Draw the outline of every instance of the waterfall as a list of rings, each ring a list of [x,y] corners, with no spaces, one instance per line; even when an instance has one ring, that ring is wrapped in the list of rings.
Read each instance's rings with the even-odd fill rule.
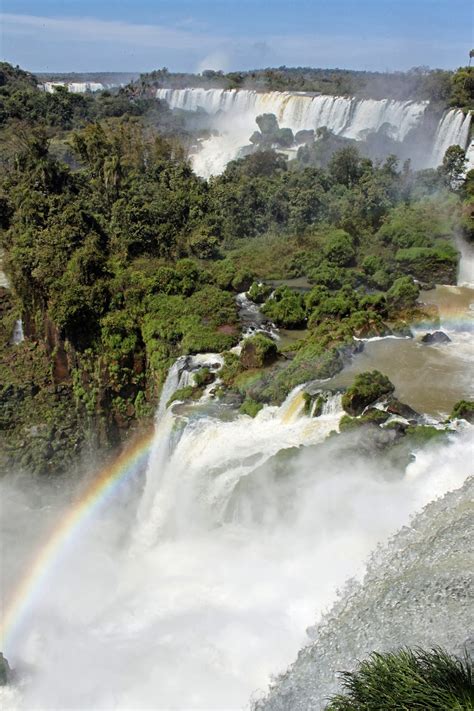
[[[322,416],[332,416],[342,411],[342,396],[339,392],[333,395],[330,395],[325,401],[322,407]]]
[[[169,397],[203,365],[219,368],[219,356],[204,355],[180,358],[170,370],[162,391],[142,505],[132,525],[121,501],[114,502],[84,528],[71,556],[65,556],[39,592],[26,627],[7,652],[13,668],[29,670],[15,687],[0,689],[0,706],[17,709],[90,708],[104,711],[111,708],[204,708],[215,711],[224,708],[246,708],[251,695],[264,693],[272,674],[285,669],[308,639],[304,633],[308,624],[331,607],[338,589],[352,576],[360,578],[371,550],[409,522],[410,515],[432,500],[463,484],[472,455],[469,434],[418,453],[405,472],[394,468],[389,459],[364,454],[359,432],[329,438],[342,414],[335,394],[320,417],[305,416],[302,387],[295,388],[280,407],[266,406],[253,419],[214,397],[167,407]],[[329,675],[382,638],[386,624],[388,638],[424,642],[438,626],[452,648],[466,619],[462,598],[462,565],[467,544],[451,506],[446,505],[445,527],[433,525],[429,545],[422,547],[421,527],[401,530],[406,546],[378,554],[381,565],[362,589],[374,595],[354,606],[350,616],[335,612],[320,672]],[[0,533],[7,569],[21,570],[32,551],[16,532],[26,527],[31,538],[42,511],[52,517],[50,489],[39,502],[41,490],[19,489],[17,475],[0,480],[0,496],[9,504],[0,510]],[[292,678],[293,702],[274,708],[303,710],[309,670],[301,669],[302,690]],[[437,541],[450,546],[450,556],[438,556]],[[449,607],[442,595],[449,588]],[[442,586],[447,578],[454,580],[453,586]],[[429,608],[429,621],[422,617]]]
[[[453,109],[446,112],[442,118],[439,124],[435,135],[433,151],[432,164],[435,167],[441,164],[446,150],[452,145],[459,145],[463,149],[467,148],[471,119],[470,113],[464,114],[460,109]]]
[[[236,157],[240,148],[248,143],[250,135],[255,129],[255,118],[263,113],[274,113],[281,126],[291,128],[295,133],[300,130],[326,127],[337,135],[349,139],[362,140],[370,133],[382,130],[391,140],[401,143],[406,140],[412,130],[423,128],[429,101],[408,101],[361,99],[350,97],[308,94],[299,92],[258,92],[253,90],[192,88],[188,89],[157,89],[156,98],[167,101],[171,108],[182,109],[189,111],[203,110],[210,114],[219,133],[202,142],[200,151],[193,156],[193,165],[197,173],[206,177],[223,171],[227,163]],[[468,140],[471,117],[454,108],[443,115],[436,131],[432,154],[424,156],[424,167],[435,167],[441,163],[445,151],[450,145],[457,144],[465,148]],[[231,123],[226,117],[229,113],[232,117]]]
[[[280,407],[267,406],[253,419],[246,415],[233,414],[231,418],[223,421],[221,412],[217,417],[198,408],[192,408],[188,415],[173,415],[173,405],[163,413],[164,396],[160,402],[154,442],[147,473],[147,480],[135,538],[141,545],[154,546],[159,537],[181,534],[193,527],[221,525],[235,490],[241,480],[283,448],[314,444],[325,439],[331,430],[337,430],[342,411],[341,407],[334,406],[317,418],[304,417],[303,386],[296,386]],[[173,366],[167,381],[175,381],[183,360],[180,365]],[[167,384],[167,393],[172,389]]]
[[[222,365],[223,359],[219,354],[200,354],[195,356],[182,356],[178,358],[169,370],[167,377],[163,386],[155,418],[155,435],[148,464],[145,487],[139,509],[138,516],[139,521],[146,520],[149,515],[153,496],[160,485],[165,468],[174,444],[172,436],[176,422],[172,409],[167,406],[172,395],[178,390],[191,384],[194,371],[201,367],[207,366],[213,369]]]
[[[262,113],[274,113],[281,125],[290,128],[295,132],[302,129],[315,129],[325,126],[336,134],[349,138],[361,138],[366,131],[376,131],[388,125],[391,137],[400,141],[404,139],[409,131],[423,118],[428,102],[396,101],[387,99],[379,100],[358,100],[354,98],[322,95],[313,95],[294,92],[273,92],[261,93],[250,90],[198,89],[158,89],[156,94],[157,98],[166,100],[171,107],[194,111],[200,108],[211,114],[231,112],[233,116],[248,114],[253,131],[255,117]]]
[[[117,86],[114,84],[104,84],[100,82],[94,82],[89,81],[85,82],[45,82],[39,86],[47,93],[54,93],[56,87],[67,87],[70,93],[87,93],[91,92],[93,93]]]
[[[15,322],[12,335],[11,342],[13,345],[17,345],[24,341],[23,323],[21,319],[17,319]]]

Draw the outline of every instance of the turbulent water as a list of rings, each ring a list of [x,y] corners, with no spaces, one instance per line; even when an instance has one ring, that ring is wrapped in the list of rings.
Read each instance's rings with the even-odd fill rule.
[[[323,708],[328,697],[339,689],[338,670],[354,669],[358,660],[368,656],[374,649],[380,652],[393,650],[405,646],[430,648],[440,646],[462,657],[465,649],[474,652],[474,586],[472,542],[474,534],[474,478],[470,477],[462,488],[431,504],[372,557],[362,584],[355,582],[347,586],[334,608],[314,627],[307,631],[314,641],[301,651],[295,664],[275,684],[268,698],[256,705],[260,711],[316,711]],[[445,470],[454,464],[452,451],[451,458],[441,463]],[[432,462],[434,475],[439,466]]]
[[[214,117],[214,123],[219,133],[202,143],[201,150],[192,158],[195,171],[204,176],[222,172],[228,161],[236,157],[240,148],[249,143],[249,138],[255,129],[255,118],[263,113],[274,113],[281,126],[291,128],[295,133],[300,130],[326,127],[338,136],[362,141],[371,132],[383,131],[386,137],[401,144],[414,129],[423,129],[429,102],[378,100],[287,92],[260,92],[249,90],[195,89],[157,89],[157,98],[167,101],[171,107],[190,111],[203,110]],[[464,116],[463,111],[452,109],[443,115],[434,133],[431,152],[423,156],[421,167],[435,167],[440,164],[446,150],[450,145],[458,144],[465,148],[469,137],[470,115]]]
[[[454,493],[472,472],[473,451],[472,430],[465,422],[449,440],[416,451],[406,470],[369,454],[359,432],[328,439],[341,417],[340,395],[331,395],[320,417],[307,417],[301,388],[297,387],[280,407],[265,407],[253,420],[215,397],[216,382],[208,387],[199,402],[167,404],[174,391],[192,383],[195,371],[206,364],[219,375],[221,356],[204,354],[179,358],[168,374],[157,413],[154,442],[142,480],[135,478],[87,528],[82,528],[67,556],[48,572],[46,583],[4,652],[19,675],[16,685],[0,689],[0,705],[4,711],[70,709],[176,709],[225,710],[249,708],[252,700],[270,711],[317,709],[337,686],[336,670],[350,667],[369,651],[405,644],[441,644],[457,652],[467,637],[472,611],[468,606],[472,516],[469,508],[472,483]],[[61,517],[73,496],[66,486],[32,485],[28,477],[11,476],[0,481],[3,596],[7,599],[38,543]],[[450,310],[463,319],[469,314],[470,294],[462,287],[437,289],[431,297],[440,305],[448,329]],[[247,334],[258,328],[271,329],[240,295],[239,306],[247,315]],[[418,346],[423,354],[438,352],[446,365],[455,340],[444,347]],[[271,676],[286,669],[303,646],[296,663],[266,695]],[[417,374],[403,370],[397,389],[414,383]],[[430,387],[434,393],[443,393],[447,383],[432,374]],[[366,570],[366,561],[377,545],[396,534],[391,543],[378,551]],[[410,524],[410,517],[436,498],[444,496]],[[339,599],[336,592],[353,576],[355,580]],[[469,373],[472,357],[456,373]]]

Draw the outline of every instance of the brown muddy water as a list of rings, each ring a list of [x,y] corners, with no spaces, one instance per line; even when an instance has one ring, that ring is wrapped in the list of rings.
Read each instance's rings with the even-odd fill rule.
[[[474,361],[474,287],[463,287],[438,286],[434,290],[422,294],[423,303],[437,305],[440,315],[440,323],[438,327],[422,325],[413,328],[414,338],[410,339],[385,338],[369,340],[364,343],[364,351],[353,358],[346,368],[326,384],[331,388],[346,387],[352,383],[356,374],[365,371],[376,369],[387,375],[395,385],[397,397],[418,411],[438,418],[447,416],[456,402],[462,399],[474,399],[473,365]],[[436,345],[426,345],[421,342],[423,334],[440,329],[450,337],[451,343]]]

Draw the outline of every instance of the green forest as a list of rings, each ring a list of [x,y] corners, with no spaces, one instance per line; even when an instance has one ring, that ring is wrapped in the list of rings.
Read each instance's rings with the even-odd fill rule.
[[[455,239],[460,233],[473,240],[474,174],[464,175],[464,150],[451,146],[439,169],[414,172],[408,162],[400,166],[394,155],[379,163],[362,156],[352,144],[325,153],[324,135],[318,136],[311,161],[303,153],[292,161],[266,147],[229,164],[223,173],[206,181],[193,173],[188,154],[190,134],[183,117],[135,88],[78,96],[61,87],[51,94],[39,90],[35,76],[4,63],[0,67],[0,224],[3,267],[12,289],[1,288],[0,447],[4,460],[40,474],[69,470],[78,455],[98,446],[106,450],[119,444],[127,434],[150,423],[167,370],[178,355],[212,351],[225,354],[221,397],[235,396],[246,414],[255,414],[263,403],[280,403],[295,384],[336,374],[356,347],[353,338],[405,332],[411,320],[433,319],[433,313],[419,305],[420,290],[436,282],[455,283],[458,258]],[[240,357],[230,351],[242,335],[234,296],[244,291],[277,326],[299,335],[281,348],[263,334],[248,339]],[[439,97],[446,105],[472,106],[473,70],[465,69],[429,79],[444,87]],[[275,287],[274,280],[305,279],[312,288],[303,294],[285,284]],[[11,334],[17,318],[22,318],[26,339],[11,346]],[[195,397],[209,375],[204,372],[185,396]],[[307,88],[299,73],[292,88]],[[274,72],[289,80],[291,72]],[[162,71],[149,79],[162,81]],[[286,88],[279,82],[264,87]]]

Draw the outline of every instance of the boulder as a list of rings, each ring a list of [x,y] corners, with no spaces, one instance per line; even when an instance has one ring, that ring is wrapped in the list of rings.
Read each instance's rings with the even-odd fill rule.
[[[347,390],[342,399],[342,405],[344,409],[349,415],[356,416],[360,415],[366,408],[385,396],[392,394],[395,389],[389,378],[378,371],[374,371],[361,373],[356,378],[352,386]]]
[[[390,414],[399,416],[407,420],[417,420],[421,417],[416,411],[409,406],[401,402],[397,398],[393,397],[389,397],[385,407],[385,411]]]
[[[295,143],[299,145],[303,144],[312,143],[315,137],[315,133],[313,129],[304,129],[299,131],[295,135]]]
[[[7,660],[0,651],[0,686],[4,686],[8,684],[11,679],[12,675],[12,671],[9,665]]]
[[[422,338],[421,341],[423,344],[430,345],[447,343],[452,342],[448,335],[441,331],[436,331],[434,332],[425,334]]]
[[[263,334],[257,333],[256,335],[246,339],[243,344],[240,356],[240,362],[245,369],[252,369],[264,367],[271,364],[277,359],[278,354],[278,350],[274,341]]]

